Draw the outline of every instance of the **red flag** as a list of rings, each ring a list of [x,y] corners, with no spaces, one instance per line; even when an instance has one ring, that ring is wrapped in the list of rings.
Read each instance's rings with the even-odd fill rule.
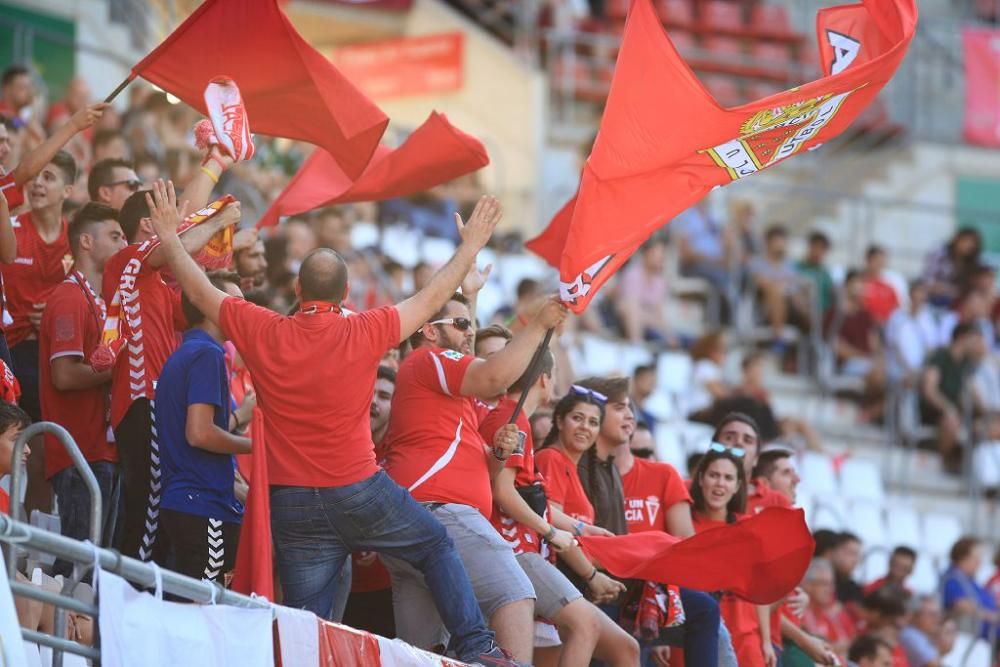
[[[230,585],[233,590],[246,594],[255,593],[270,600],[274,600],[270,516],[269,485],[263,415],[260,410],[254,410],[251,426],[251,439],[253,443],[251,462],[250,489],[241,530],[234,576]]]
[[[312,153],[289,184],[258,222],[258,227],[276,225],[280,216],[293,215],[329,204],[381,200],[417,193],[481,168],[490,163],[486,150],[478,140],[451,125],[443,114],[434,111],[396,150],[381,145],[363,174],[356,180],[349,177],[326,151],[319,149]]]
[[[592,153],[585,164],[578,195],[559,212],[544,233],[527,246],[560,270],[561,298],[576,312],[582,312],[598,289],[657,228],[716,188],[760,171],[792,155],[813,149],[843,131],[870,103],[899,66],[915,30],[917,11],[913,0],[867,0],[860,4],[823,9],[818,13],[817,28],[825,77],[787,91],[730,110],[719,106],[680,57],[658,19],[651,0],[634,0],[629,13],[607,103]]]
[[[985,146],[995,147],[1000,146],[1000,31],[994,28],[971,27],[963,29],[963,43],[965,56],[966,88],[964,131],[964,137],[969,143]]]
[[[205,114],[203,93],[208,82],[218,75],[228,76],[238,83],[254,131],[269,135],[303,140],[325,148],[349,176],[356,178],[369,162],[388,123],[388,118],[326,59],[300,36],[274,0],[207,0],[159,46],[133,68],[132,74],[142,76]]]
[[[647,532],[615,537],[578,537],[584,551],[617,578],[633,578],[672,584],[707,592],[726,591],[755,604],[771,604],[781,599],[799,585],[813,555],[815,544],[806,524],[802,510],[767,508],[758,514],[734,524],[706,530],[683,541],[666,533]]]

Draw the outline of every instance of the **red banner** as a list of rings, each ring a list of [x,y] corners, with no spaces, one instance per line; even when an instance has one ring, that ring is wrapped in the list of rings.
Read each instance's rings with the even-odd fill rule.
[[[1000,146],[1000,29],[975,27],[964,29],[963,37],[966,78],[966,98],[964,124],[964,137],[967,142],[983,146],[995,147]]]
[[[362,8],[366,8],[397,11],[408,10],[412,5],[413,0],[321,0],[324,2],[340,5],[352,6]]]
[[[334,50],[331,57],[338,69],[354,84],[371,97],[381,99],[454,91],[463,86],[464,36],[460,31],[347,46]]]
[[[878,0],[821,9],[816,20],[824,77],[781,93],[734,108],[721,107],[682,59],[664,30],[651,0],[634,0],[629,12],[608,99],[592,153],[585,164],[578,195],[559,212],[542,235],[527,246],[560,270],[560,296],[574,312],[582,312],[598,290],[653,232],[714,189],[759,172],[787,158],[814,149],[841,133],[869,104],[896,71],[916,30],[917,12],[915,0]]]

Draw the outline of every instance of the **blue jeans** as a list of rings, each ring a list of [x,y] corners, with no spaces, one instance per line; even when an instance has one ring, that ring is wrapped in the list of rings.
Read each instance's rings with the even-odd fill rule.
[[[720,622],[719,637],[719,656],[718,667],[739,667],[735,651],[732,640],[732,636],[724,622]]]
[[[719,665],[720,610],[718,602],[710,595],[692,589],[680,588],[680,598],[685,612],[684,641],[685,662],[692,665]]]
[[[90,539],[90,518],[91,496],[80,473],[72,465],[52,477],[51,482],[58,501],[58,512],[60,520],[60,531],[63,536],[83,541]],[[96,477],[102,500],[102,522],[101,545],[109,545],[112,541],[118,516],[117,506],[120,498],[118,464],[103,461],[91,463],[90,467]],[[57,559],[53,567],[53,574],[72,575],[73,566],[72,562]]]
[[[467,575],[451,540],[439,522],[382,470],[367,479],[347,486],[322,488],[282,486],[271,486],[271,526],[278,570],[286,606],[306,609],[329,620],[340,573],[351,552],[363,550],[379,552],[405,561],[423,573],[440,615],[452,638],[453,648],[461,660],[469,661],[492,649],[495,635],[487,628]]]

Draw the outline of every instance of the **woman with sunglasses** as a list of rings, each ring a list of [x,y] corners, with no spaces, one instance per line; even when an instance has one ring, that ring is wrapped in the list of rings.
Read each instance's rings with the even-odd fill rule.
[[[747,497],[747,481],[743,463],[747,452],[743,449],[713,442],[699,464],[692,480],[691,489],[694,527],[697,532],[736,522],[745,516]],[[770,606],[757,606],[723,591],[720,601],[722,617],[730,633],[740,667],[775,667],[776,655],[770,639]]]

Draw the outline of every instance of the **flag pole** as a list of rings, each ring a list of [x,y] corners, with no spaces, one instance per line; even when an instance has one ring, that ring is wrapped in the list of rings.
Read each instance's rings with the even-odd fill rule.
[[[531,388],[539,376],[541,368],[541,363],[545,353],[549,346],[554,333],[554,327],[547,330],[544,338],[535,352],[525,372],[529,379],[524,388],[508,423],[513,425],[517,421]]]
[[[134,74],[130,72],[129,76],[125,79],[105,98],[104,102],[109,103],[113,101],[129,84],[133,80],[135,76]]]

